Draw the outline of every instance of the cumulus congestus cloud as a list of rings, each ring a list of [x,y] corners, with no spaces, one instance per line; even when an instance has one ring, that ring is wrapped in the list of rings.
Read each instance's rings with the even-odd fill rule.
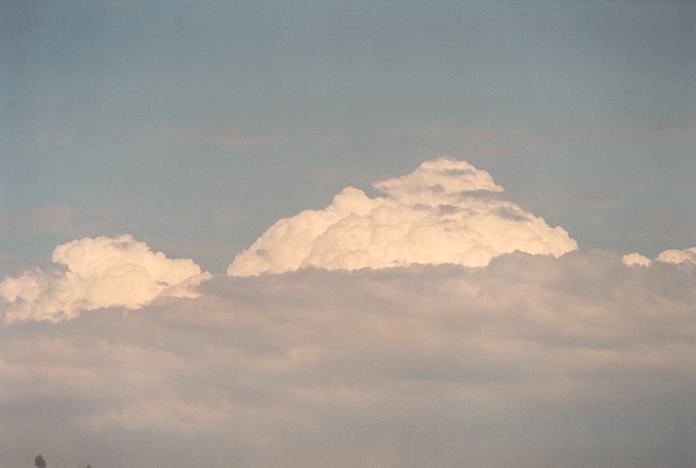
[[[0,285],[0,311],[5,311],[5,319],[9,322],[37,320],[57,321],[76,317],[80,311],[116,306],[134,310],[161,297],[196,297],[195,288],[211,276],[190,259],[169,259],[161,252],[153,252],[145,243],[136,241],[130,234],[116,237],[100,237],[75,240],[58,246],[53,251],[52,260],[57,266],[52,272],[37,269],[24,272],[21,276],[5,278]]]
[[[414,264],[456,264],[468,266],[485,266],[496,256],[517,251],[533,254],[561,255],[577,248],[577,244],[562,227],[549,227],[544,220],[501,196],[503,188],[496,184],[488,172],[478,169],[466,162],[445,157],[424,162],[413,172],[404,176],[377,182],[373,186],[384,195],[372,198],[356,188],[348,187],[338,194],[326,209],[304,211],[293,217],[279,220],[247,249],[238,255],[228,269],[228,276],[252,276],[267,272],[279,273],[297,270],[304,267],[315,267],[334,270],[376,269]]]

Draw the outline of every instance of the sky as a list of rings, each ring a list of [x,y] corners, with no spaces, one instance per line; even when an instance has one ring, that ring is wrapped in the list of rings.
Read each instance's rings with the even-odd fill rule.
[[[696,465],[696,372],[696,3],[688,1],[500,0],[455,2],[375,1],[24,1],[0,1],[0,466],[25,467],[41,452],[50,466],[355,466],[688,467]]]
[[[489,171],[519,202],[555,225],[565,225],[585,246],[623,252],[638,250],[654,254],[669,247],[684,248],[693,245],[696,159],[694,155],[696,52],[693,47],[695,5],[691,2],[550,1],[470,2],[230,2],[166,0],[145,2],[126,1],[2,2],[0,101],[2,105],[0,178],[0,235],[12,273],[38,261],[55,245],[83,235],[129,234],[180,256],[198,258],[207,269],[221,274],[231,259],[276,220],[309,208],[321,208],[346,185],[368,190],[371,182],[408,172],[422,161],[447,153]]]

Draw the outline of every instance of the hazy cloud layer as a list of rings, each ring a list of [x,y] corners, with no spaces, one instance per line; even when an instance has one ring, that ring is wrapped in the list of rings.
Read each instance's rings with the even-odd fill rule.
[[[0,308],[8,322],[34,320],[56,321],[76,317],[80,311],[116,306],[136,309],[160,297],[196,297],[195,288],[211,276],[189,259],[169,259],[161,252],[152,252],[145,243],[135,241],[129,234],[116,237],[84,238],[60,245],[53,250],[52,259],[57,267],[49,272],[37,269],[24,272],[21,276],[5,278],[0,285]]]
[[[658,262],[643,268],[627,268],[617,254],[576,252],[559,257],[518,254],[498,256],[487,267],[423,266],[372,271],[332,272],[313,270],[248,278],[218,278],[203,284],[201,297],[153,304],[132,315],[113,308],[65,322],[17,324],[0,328],[0,438],[5,466],[24,466],[40,451],[52,466],[75,466],[80,463],[107,468],[128,466],[381,467],[425,466],[528,467],[684,467],[696,465],[696,265]]]
[[[246,250],[238,255],[228,269],[228,275],[242,276],[293,271],[305,267],[317,267],[334,270],[374,269],[415,264],[439,264],[450,263],[471,266],[484,266],[495,256],[517,250],[534,254],[549,254],[557,256],[577,248],[576,243],[562,227],[551,228],[542,220],[499,195],[503,190],[486,171],[477,169],[466,162],[443,157],[422,163],[414,172],[404,176],[375,183],[374,187],[383,193],[383,197],[370,198],[363,191],[350,187],[343,189],[324,210],[308,210],[290,218],[282,219],[272,226]]]

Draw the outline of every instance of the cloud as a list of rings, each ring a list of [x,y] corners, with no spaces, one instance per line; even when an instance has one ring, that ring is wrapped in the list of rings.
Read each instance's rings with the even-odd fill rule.
[[[99,208],[77,208],[58,204],[46,205],[28,209],[23,209],[5,213],[0,213],[0,231],[4,230],[14,238],[24,239],[30,236],[50,236],[60,238],[72,238],[93,235],[106,231],[110,231],[128,228],[138,229],[142,228],[142,219],[147,219],[152,223],[169,225],[182,223],[182,216],[174,217],[158,212],[151,206],[139,200],[127,200],[111,198],[104,200],[97,200],[94,194],[84,192],[83,195],[90,204],[98,204]]]
[[[210,278],[210,274],[201,271],[200,267],[189,259],[169,259],[161,252],[152,252],[145,243],[135,241],[129,234],[116,237],[83,238],[57,246],[53,251],[52,260],[56,264],[65,268],[46,271],[39,269],[24,272],[20,277],[6,277],[0,285],[0,297],[5,303],[5,319],[9,322],[36,320],[57,321],[76,317],[81,310],[90,310],[113,306],[136,309],[161,297],[196,297],[195,288],[203,281]]]
[[[348,187],[336,196],[328,207],[322,210],[307,210],[293,217],[279,220],[247,249],[238,255],[228,269],[228,275],[241,276],[287,272],[306,267],[316,267],[332,270],[376,269],[414,264],[438,264],[451,263],[470,266],[483,266],[496,256],[515,251],[558,256],[578,248],[576,243],[562,227],[549,227],[542,218],[535,216],[502,196],[503,188],[495,183],[488,173],[462,161],[443,157],[423,163],[411,174],[373,184],[384,196],[372,198],[356,188]]]
[[[666,250],[660,253],[657,258],[659,261],[673,263],[678,264],[686,262],[696,263],[696,247],[692,247],[684,250],[672,249]]]
[[[627,254],[622,256],[623,263],[629,266],[648,266],[653,262],[648,258],[637,252]]]
[[[560,147],[560,142],[556,135],[552,137],[531,132],[469,126],[456,126],[427,125],[413,128],[389,129],[387,133],[393,135],[394,139],[401,141],[408,141],[420,148],[426,142],[435,147],[449,147],[454,148],[462,154],[478,157],[518,157],[525,154],[537,153]]]
[[[411,174],[376,183],[377,198],[349,186],[324,210],[306,211],[275,224],[230,266],[229,277],[212,278],[190,259],[170,259],[129,236],[84,238],[55,247],[52,269],[34,269],[0,283],[0,376],[0,457],[7,466],[20,466],[40,451],[53,466],[73,466],[98,460],[103,468],[127,466],[394,467],[422,466],[615,467],[696,466],[696,248],[663,251],[655,262],[638,253],[623,255],[579,250],[563,228],[553,228],[508,199],[489,174],[461,161],[442,158],[425,162]]]
[[[696,264],[696,247],[692,247],[684,250],[674,249],[663,250],[658,256],[656,260],[660,262],[676,264],[688,263],[692,263]],[[653,262],[648,258],[636,252],[623,256],[623,262],[628,266],[637,265],[646,266],[651,264]]]
[[[104,468],[127,466],[394,467],[424,466],[615,467],[694,466],[696,459],[696,316],[696,265],[656,262],[643,268],[627,268],[617,254],[577,251],[558,258],[517,253],[495,257],[488,266],[475,268],[448,265],[353,271],[302,270],[298,272],[245,278],[221,276],[203,284],[199,298],[152,303],[135,315],[109,310],[54,324],[32,323],[0,327],[0,435],[3,463],[17,467],[40,451],[56,467],[98,462]]]

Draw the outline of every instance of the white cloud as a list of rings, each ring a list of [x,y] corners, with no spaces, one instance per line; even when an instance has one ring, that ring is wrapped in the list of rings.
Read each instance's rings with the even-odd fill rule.
[[[657,260],[664,262],[679,264],[685,262],[696,263],[696,247],[686,249],[682,250],[674,249],[669,249],[664,251],[659,254]]]
[[[696,263],[696,247],[692,247],[684,250],[674,249],[663,250],[658,256],[656,260],[660,262],[677,264],[686,263]],[[623,256],[623,262],[627,265],[637,265],[646,266],[651,264],[653,261],[639,253],[635,252]]]
[[[622,256],[623,263],[629,266],[649,266],[652,262],[650,259],[637,252],[633,252]]]
[[[696,281],[696,265],[656,262],[644,268],[627,268],[618,255],[580,251],[559,257],[518,254],[498,256],[484,269],[445,265],[347,272],[312,270],[248,278],[219,277],[203,285],[198,299],[150,304],[138,315],[108,310],[55,324],[33,323],[0,327],[0,435],[3,465],[20,466],[41,450],[51,466],[157,466],[368,467],[467,466],[541,468],[693,466],[696,459]]]
[[[374,269],[415,264],[439,264],[450,263],[471,266],[483,266],[496,256],[518,250],[526,253],[558,256],[578,248],[576,243],[562,227],[549,227],[543,220],[502,197],[503,188],[496,184],[487,172],[476,168],[466,162],[443,157],[422,163],[414,172],[405,176],[378,182],[373,186],[385,196],[372,198],[360,190],[348,187],[336,196],[328,207],[322,210],[306,210],[293,217],[279,220],[247,249],[238,255],[228,269],[229,276],[244,276],[293,271],[305,267],[316,267],[332,270]]]
[[[35,320],[56,321],[76,317],[80,311],[114,306],[136,309],[160,297],[196,297],[195,288],[211,276],[189,259],[169,259],[161,252],[152,252],[145,243],[135,241],[129,234],[116,237],[85,238],[59,245],[53,250],[52,261],[63,268],[52,271],[33,270],[24,272],[20,277],[7,277],[0,285],[0,297],[5,303],[5,317],[8,322]]]
[[[363,466],[616,467],[693,466],[696,462],[696,318],[696,248],[663,251],[655,262],[637,253],[619,255],[574,250],[577,245],[562,228],[554,228],[501,196],[503,190],[487,173],[460,161],[443,158],[426,162],[410,175],[375,183],[382,196],[374,198],[348,187],[324,210],[304,212],[275,224],[229,267],[230,276],[213,279],[190,259],[170,259],[129,236],[85,238],[57,246],[53,253],[54,270],[31,270],[0,282],[0,310],[10,324],[0,324],[0,452],[6,466],[20,466],[41,450],[53,466],[96,465],[106,468],[126,466]],[[109,308],[144,309],[143,313],[125,315]],[[352,271],[296,270],[306,266]]]

